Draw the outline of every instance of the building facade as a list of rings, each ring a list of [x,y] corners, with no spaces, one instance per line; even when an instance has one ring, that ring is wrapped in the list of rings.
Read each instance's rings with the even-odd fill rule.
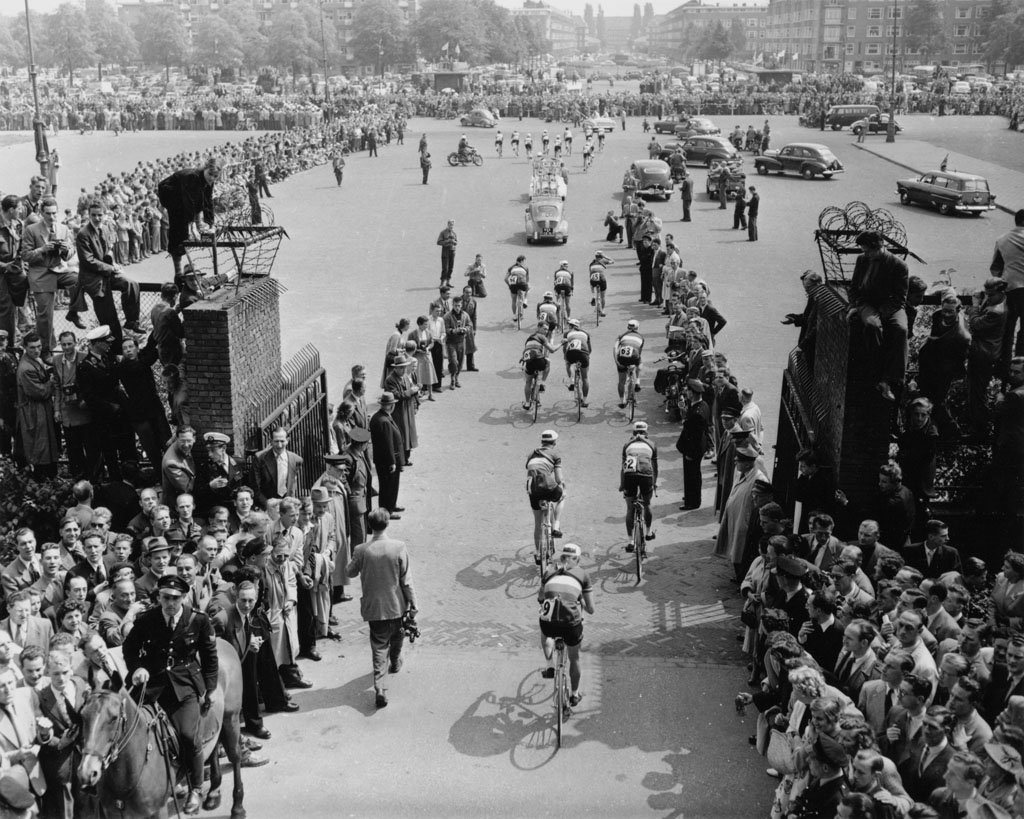
[[[509,10],[512,15],[526,17],[537,27],[541,34],[550,44],[550,53],[557,58],[566,58],[583,53],[586,49],[587,28],[583,18],[561,10],[556,9],[543,3],[526,0],[523,7]]]
[[[721,22],[727,30],[731,29],[734,20],[740,20],[746,35],[746,55],[738,54],[733,56],[753,56],[762,50],[765,37],[769,5],[768,0],[690,0],[658,18],[658,23],[648,34],[651,54],[679,58],[700,34],[700,30],[709,30]]]

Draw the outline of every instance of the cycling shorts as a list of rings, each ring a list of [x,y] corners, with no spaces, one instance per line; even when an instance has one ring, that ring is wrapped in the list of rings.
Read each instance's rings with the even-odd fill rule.
[[[565,355],[565,361],[569,364],[578,363],[583,370],[589,369],[590,358],[590,354],[583,350],[566,350]]]
[[[571,296],[573,292],[573,286],[570,284],[554,284],[554,293],[561,293],[566,295]]]
[[[539,620],[540,627],[542,634],[546,637],[553,639],[562,638],[566,645],[575,647],[581,644],[583,635],[583,624],[570,625],[555,623]]]
[[[563,492],[562,487],[557,486],[549,490],[542,490],[538,492],[529,494],[529,498],[531,509],[538,512],[540,509],[540,501],[556,502],[561,500],[563,496]]]
[[[597,283],[590,282],[591,289],[592,291],[594,287],[598,287],[601,293],[605,293],[607,289],[607,283],[604,279]]]
[[[537,357],[535,358],[527,359],[524,364],[524,370],[529,375],[534,375],[542,372],[546,372],[549,368],[549,363],[547,357]]]
[[[514,293],[519,292],[528,292],[529,288],[529,284],[525,281],[516,281],[518,282],[508,284],[510,292]]]
[[[653,476],[634,473],[625,473],[623,476],[623,485],[626,498],[631,500],[636,497],[639,492],[645,504],[649,504],[653,496],[654,484]]]
[[[630,357],[616,356],[617,365],[617,369],[620,373],[626,371],[630,365],[636,365],[638,368],[640,364],[640,359]]]

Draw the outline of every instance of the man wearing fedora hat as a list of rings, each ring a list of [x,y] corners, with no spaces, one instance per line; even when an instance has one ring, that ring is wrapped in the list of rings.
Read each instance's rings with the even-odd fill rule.
[[[379,492],[379,506],[390,511],[392,520],[399,519],[397,513],[405,510],[397,505],[401,473],[405,465],[404,446],[400,430],[392,416],[396,403],[394,395],[389,392],[384,392],[379,399],[379,409],[370,420],[370,430],[374,465],[377,473]]]
[[[687,409],[676,447],[683,457],[683,472],[684,494],[682,510],[694,510],[701,506],[701,462],[710,444],[710,424],[711,414],[710,407],[704,399],[705,386],[699,379],[691,378],[686,381],[685,394],[687,401]]]
[[[405,466],[411,466],[411,450],[418,447],[418,439],[416,423],[416,414],[419,404],[419,386],[415,377],[415,359],[406,352],[399,352],[392,361],[391,370],[385,380],[384,388],[396,398],[396,406],[392,415],[402,435]]]
[[[725,503],[716,542],[715,554],[726,557],[732,562],[737,575],[737,579],[742,580],[743,574],[741,573],[748,532],[752,525],[756,525],[757,515],[753,497],[753,491],[756,480],[768,480],[760,466],[760,453],[749,440],[736,448],[735,461],[737,475],[728,498]]]

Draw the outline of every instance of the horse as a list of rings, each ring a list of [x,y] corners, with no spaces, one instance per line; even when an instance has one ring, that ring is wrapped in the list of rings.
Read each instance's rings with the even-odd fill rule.
[[[89,693],[81,711],[82,725],[81,733],[82,755],[78,773],[83,787],[95,789],[104,815],[125,817],[129,819],[167,819],[167,801],[173,796],[176,783],[174,764],[167,756],[167,747],[155,735],[157,724],[148,711],[138,706],[122,685]],[[219,668],[217,686],[211,697],[211,709],[202,719],[203,751],[210,765],[210,789],[202,805],[204,810],[214,810],[220,807],[222,774],[216,750],[218,743],[223,745],[234,773],[231,819],[245,819],[246,812],[243,806],[244,790],[241,775],[240,720],[242,697],[242,673],[238,653],[224,640],[217,639]]]

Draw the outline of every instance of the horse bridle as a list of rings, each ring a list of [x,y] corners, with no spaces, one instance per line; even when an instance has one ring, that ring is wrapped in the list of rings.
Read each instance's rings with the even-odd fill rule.
[[[141,705],[136,708],[135,718],[130,728],[127,728],[128,719],[126,712],[125,695],[119,695],[119,712],[110,748],[104,756],[97,750],[85,745],[82,750],[82,759],[95,756],[100,762],[101,770],[104,770],[118,758],[130,741],[141,720]],[[146,687],[143,683],[140,701],[144,701]],[[126,730],[122,732],[123,726]]]

